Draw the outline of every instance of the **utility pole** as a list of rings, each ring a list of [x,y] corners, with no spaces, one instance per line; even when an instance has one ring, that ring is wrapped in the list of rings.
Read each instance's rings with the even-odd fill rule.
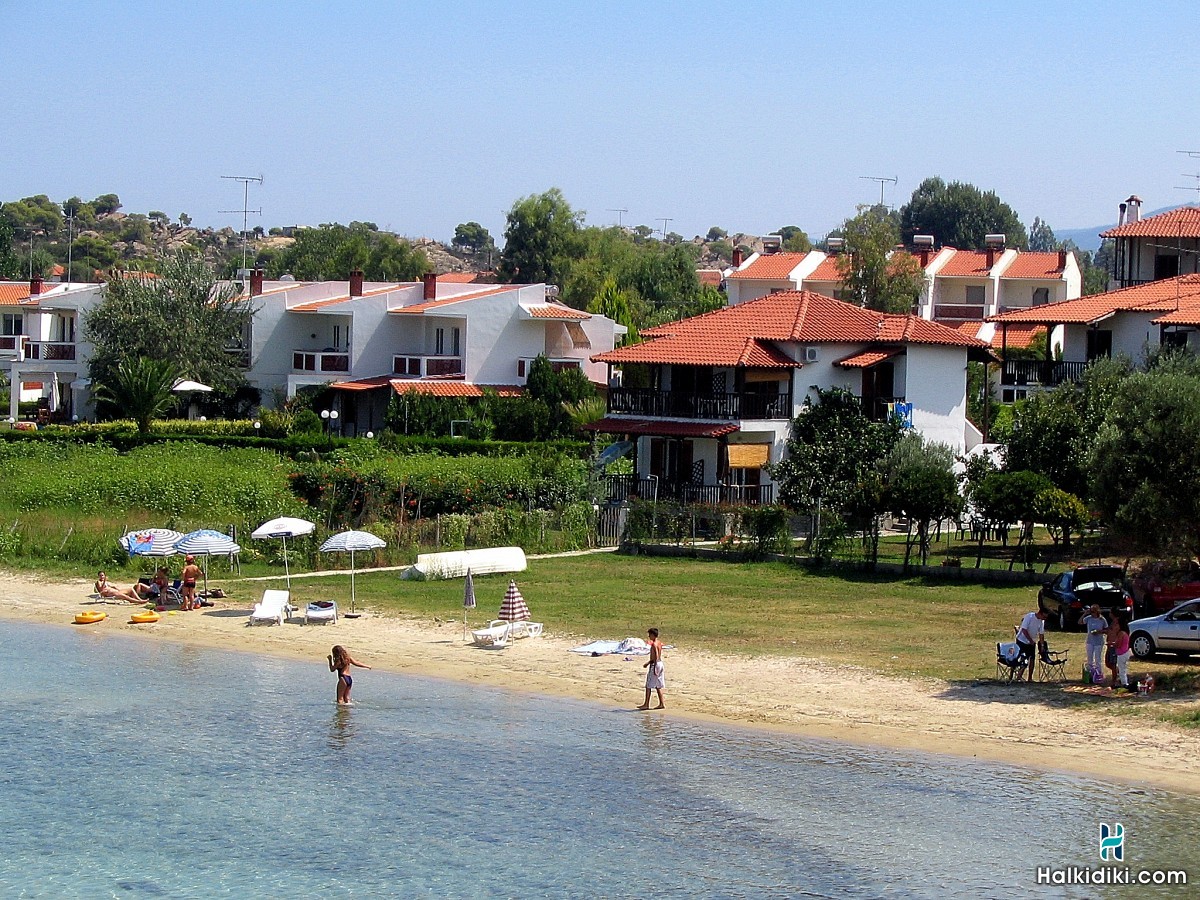
[[[670,221],[673,221],[673,218],[669,217],[658,217],[655,221],[661,221],[663,224],[661,231],[663,237],[664,243],[667,236],[667,226]]]
[[[245,273],[248,264],[247,249],[248,215],[252,213],[261,215],[261,208],[254,210],[248,208],[248,191],[250,183],[254,182],[261,185],[265,179],[261,174],[257,176],[221,176],[222,179],[239,181],[244,185],[244,202],[241,210],[219,210],[223,214],[230,214],[241,212],[243,216],[242,241],[243,261],[242,272]],[[245,282],[246,275],[243,274],[243,282]]]
[[[67,215],[68,233],[68,265],[66,271],[66,283],[71,283],[71,271],[73,251],[73,224],[74,210]]]
[[[898,184],[898,177],[859,176],[861,180],[870,180],[879,183],[880,189],[880,195],[879,206],[885,206],[885,197],[884,193],[886,184]]]
[[[622,215],[628,213],[628,208],[608,208],[607,211],[613,212],[617,213],[618,217],[618,228],[622,227]]]

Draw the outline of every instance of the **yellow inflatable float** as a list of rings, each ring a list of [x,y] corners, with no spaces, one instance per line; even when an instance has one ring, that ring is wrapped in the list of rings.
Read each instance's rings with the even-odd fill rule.
[[[151,610],[144,611],[146,612],[133,613],[130,618],[131,624],[142,624],[158,622],[161,618],[158,612]]]
[[[75,624],[92,624],[101,621],[107,617],[107,613],[100,611],[84,611],[75,615],[74,620]]]

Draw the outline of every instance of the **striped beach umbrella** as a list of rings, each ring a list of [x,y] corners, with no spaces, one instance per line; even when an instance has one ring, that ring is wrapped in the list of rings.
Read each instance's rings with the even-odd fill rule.
[[[355,587],[355,553],[379,549],[386,546],[386,542],[377,536],[368,532],[355,530],[348,530],[334,535],[325,541],[318,550],[322,552],[349,552],[351,561],[351,613],[347,616],[352,618],[356,616],[355,609],[356,600]]]
[[[175,544],[176,553],[188,555],[202,555],[206,558],[203,570],[205,597],[208,593],[207,574],[208,557],[212,555],[231,556],[240,553],[240,546],[227,535],[212,529],[202,529],[182,536]]]
[[[531,615],[524,599],[514,580],[511,580],[500,608],[498,619],[509,622],[526,621],[531,619]]]
[[[166,557],[176,554],[175,545],[182,536],[179,532],[170,529],[160,528],[147,528],[129,532],[119,539],[119,543],[131,557],[137,555],[159,557]]]

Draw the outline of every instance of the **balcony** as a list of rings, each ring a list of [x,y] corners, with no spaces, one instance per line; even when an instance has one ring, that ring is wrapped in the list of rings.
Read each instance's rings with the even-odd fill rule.
[[[0,335],[0,354],[9,355],[16,355],[20,349],[25,337],[22,335]]]
[[[395,355],[393,359],[393,374],[412,378],[446,376],[463,374],[463,357],[459,356],[433,355],[415,355],[411,356]]]
[[[346,373],[350,372],[350,357],[348,351],[327,351],[321,352],[294,350],[293,355],[293,370],[297,372]]]
[[[706,485],[680,484],[656,478],[641,478],[635,475],[611,475],[606,477],[607,499],[611,502],[624,501],[633,498],[648,500],[671,500],[694,504],[746,506],[768,505],[774,502],[774,484],[754,485],[720,484]]]
[[[766,393],[719,393],[702,395],[689,392],[659,391],[651,389],[613,388],[609,391],[608,412],[616,414],[713,420],[762,420],[791,418],[792,400],[790,391]]]
[[[1014,360],[1004,360],[1001,381],[1002,385],[1055,387],[1064,383],[1077,384],[1081,382],[1088,362],[1071,362],[1036,360]]]
[[[26,345],[25,360],[56,361],[76,361],[76,344],[72,342],[40,342],[28,341]]]
[[[554,372],[558,373],[568,369],[582,369],[583,360],[574,358],[547,358]],[[517,374],[519,378],[527,378],[530,368],[536,357],[527,357],[517,359]]]

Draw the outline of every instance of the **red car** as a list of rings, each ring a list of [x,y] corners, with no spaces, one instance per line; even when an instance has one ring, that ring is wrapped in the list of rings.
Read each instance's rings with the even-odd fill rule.
[[[1186,572],[1169,572],[1162,568],[1162,564],[1154,564],[1145,573],[1133,579],[1134,592],[1137,602],[1138,616],[1143,617],[1156,616],[1170,611],[1181,603],[1200,597],[1200,576],[1194,569]]]

